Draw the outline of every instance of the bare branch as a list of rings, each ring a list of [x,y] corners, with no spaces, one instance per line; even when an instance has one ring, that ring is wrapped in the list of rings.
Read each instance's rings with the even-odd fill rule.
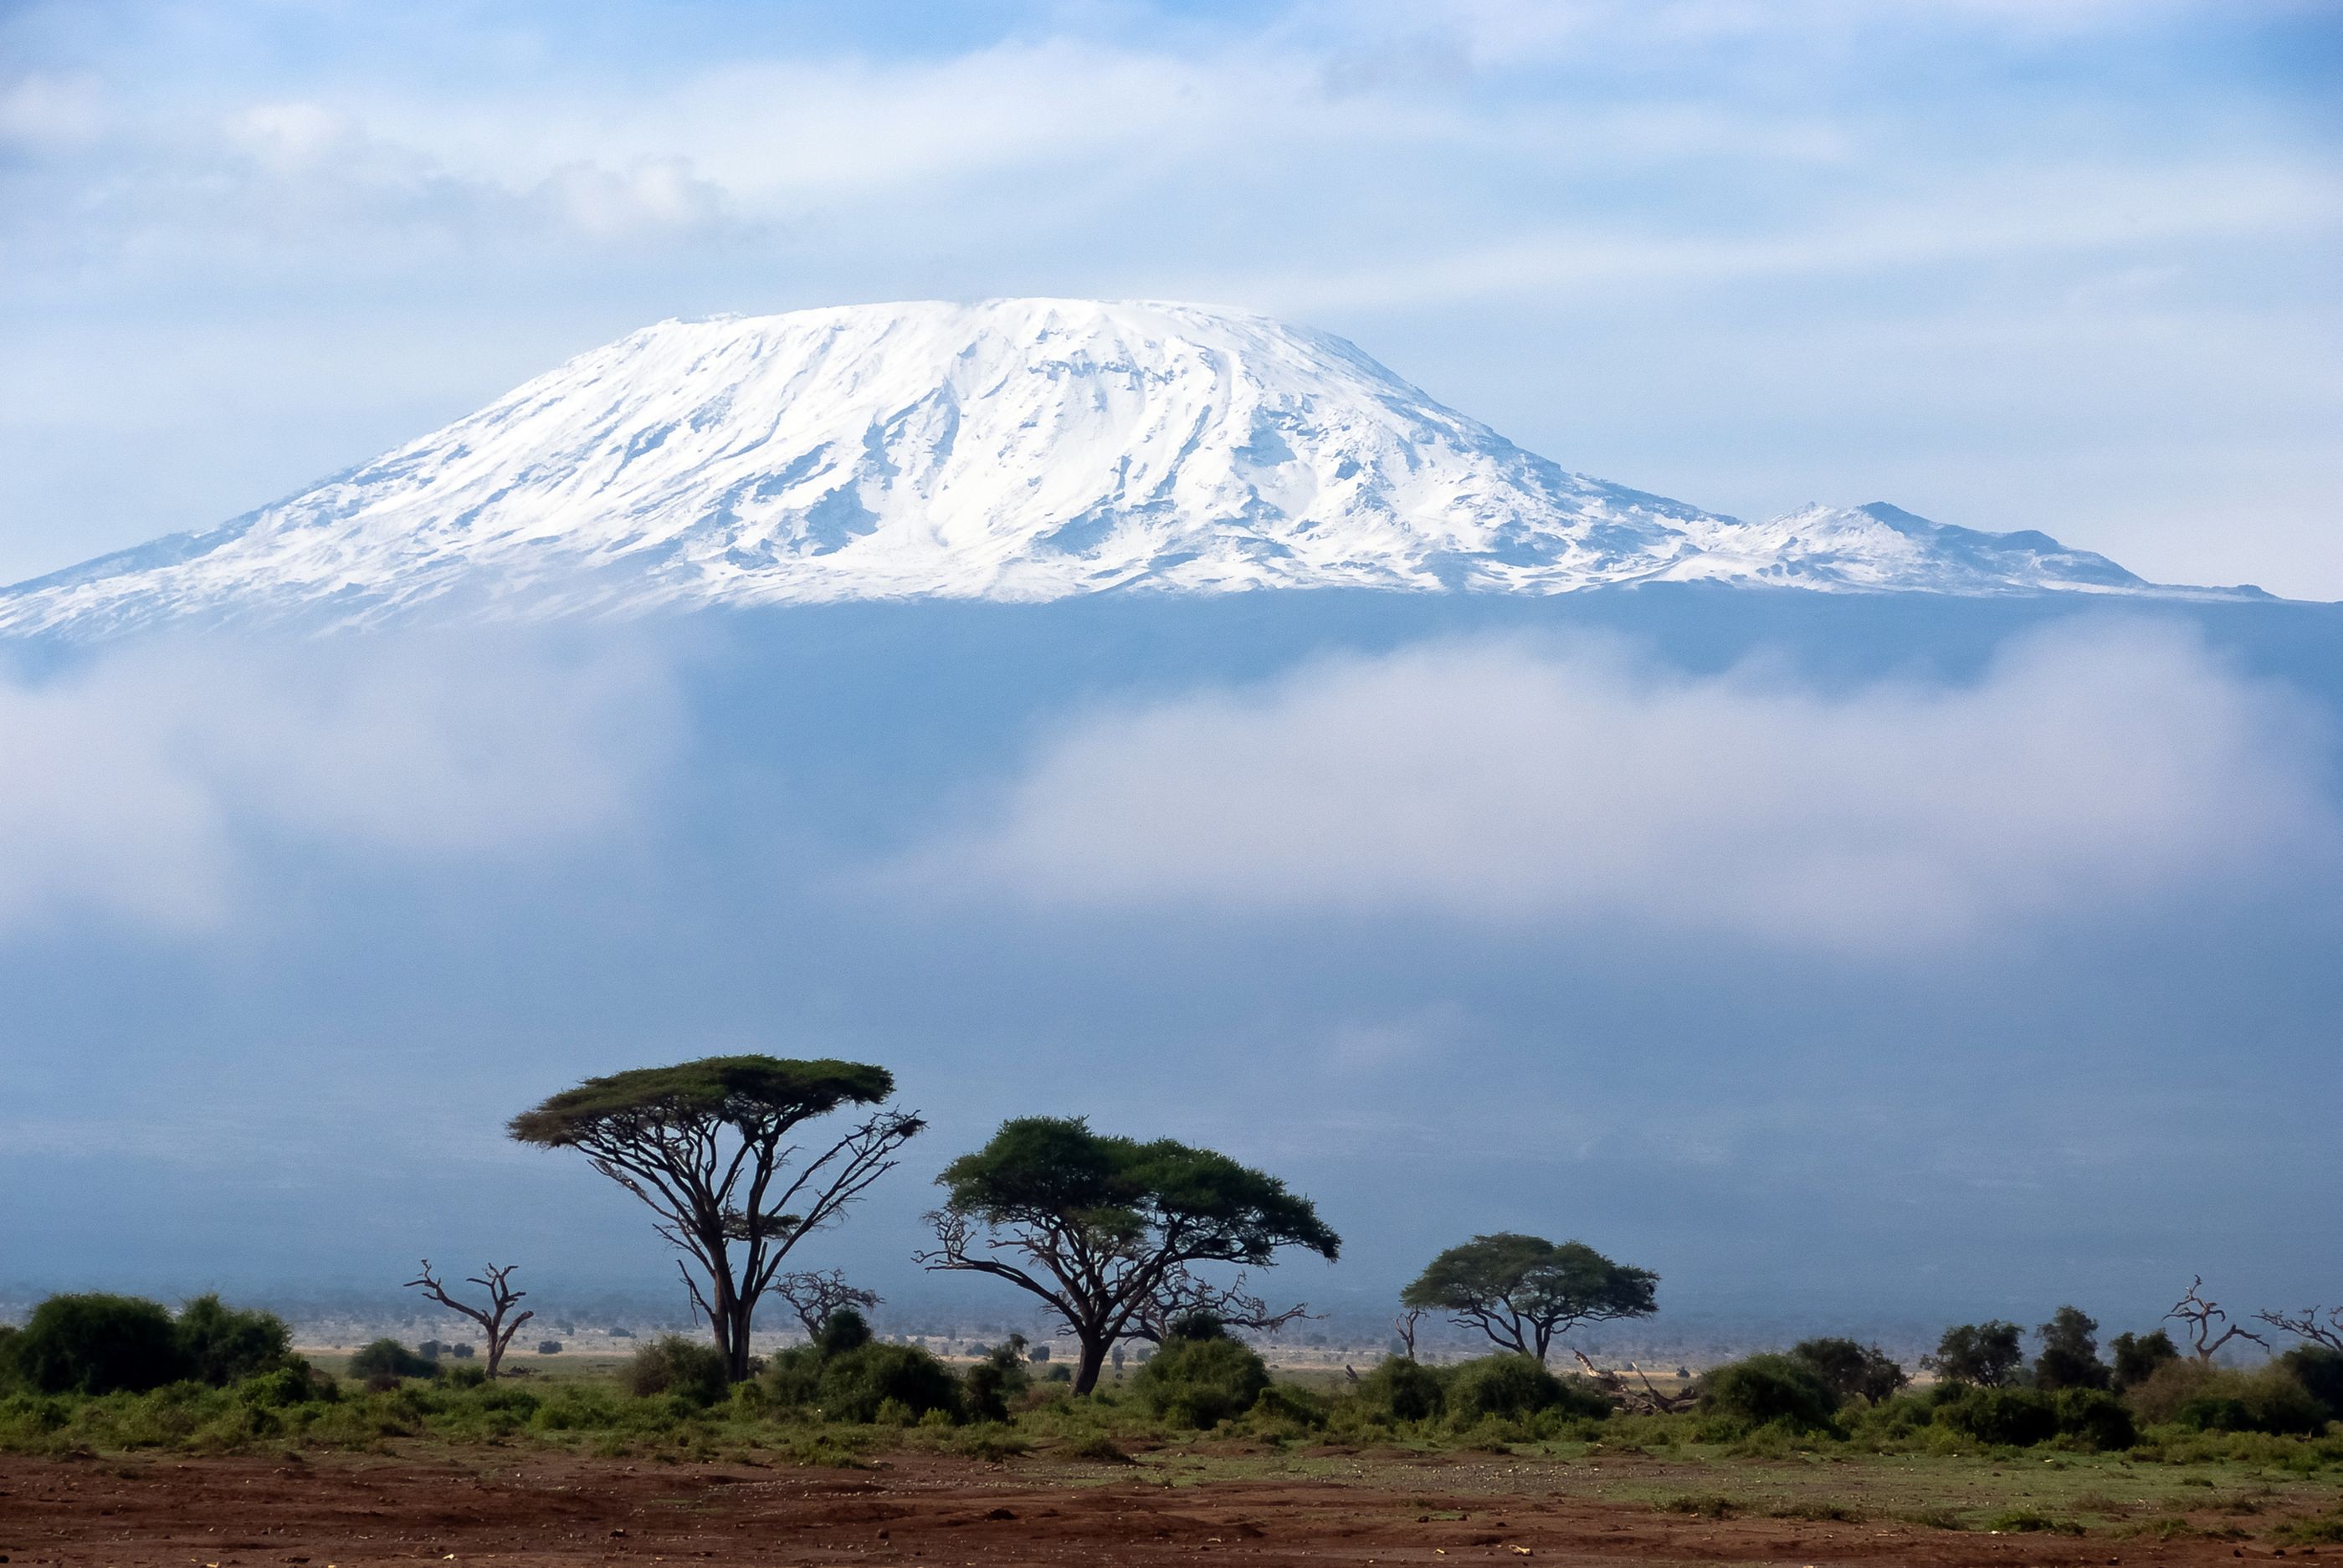
[[[2266,1311],[2257,1313],[2258,1320],[2279,1330],[2330,1350],[2343,1352],[2343,1306],[2328,1309],[2311,1305],[2298,1315]]]
[[[2201,1274],[2192,1281],[2192,1285],[2165,1318],[2183,1323],[2198,1362],[2210,1363],[2218,1351],[2233,1339],[2242,1338],[2267,1348],[2268,1342],[2254,1332],[2228,1321],[2228,1314],[2216,1303],[2207,1300],[2201,1295]]]
[[[423,1259],[417,1278],[407,1282],[404,1288],[419,1289],[439,1304],[475,1322],[482,1329],[488,1342],[486,1374],[492,1379],[499,1374],[502,1358],[518,1329],[535,1315],[531,1310],[508,1317],[512,1308],[528,1292],[511,1288],[508,1281],[518,1265],[485,1265],[481,1275],[471,1277],[465,1282],[480,1285],[488,1292],[488,1305],[478,1307],[449,1294],[427,1259]]]
[[[848,1284],[842,1269],[833,1268],[824,1271],[801,1271],[776,1275],[770,1291],[791,1308],[810,1340],[819,1334],[823,1324],[840,1310],[850,1307],[867,1313],[883,1302],[877,1292]]]

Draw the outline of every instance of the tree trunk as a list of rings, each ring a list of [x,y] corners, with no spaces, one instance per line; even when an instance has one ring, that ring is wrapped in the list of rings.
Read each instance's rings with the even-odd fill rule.
[[[1072,1392],[1078,1395],[1086,1395],[1093,1392],[1110,1349],[1109,1338],[1102,1332],[1085,1332],[1081,1336],[1081,1352],[1077,1372],[1072,1386]]]
[[[731,1296],[728,1291],[725,1294],[724,1325],[719,1330],[719,1345],[726,1354],[729,1380],[736,1383],[747,1381],[750,1374],[750,1332],[753,1309],[749,1302]]]

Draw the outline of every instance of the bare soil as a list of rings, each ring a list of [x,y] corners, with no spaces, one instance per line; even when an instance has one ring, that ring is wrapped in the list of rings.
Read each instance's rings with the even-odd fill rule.
[[[1575,1488],[1568,1468],[1408,1458],[1329,1462],[1336,1473],[1220,1478],[1172,1484],[1141,1468],[896,1454],[858,1471],[600,1460],[542,1452],[488,1450],[435,1457],[0,1459],[0,1563],[193,1568],[285,1564],[340,1568],[424,1561],[540,1565],[651,1563],[1150,1564],[1223,1558],[1256,1568],[1321,1563],[1421,1564],[1557,1561],[1578,1564],[2190,1564],[2288,1556],[2318,1562],[2317,1548],[2276,1549],[2249,1541],[1990,1534],[1879,1518],[1837,1521],[1686,1515]]]

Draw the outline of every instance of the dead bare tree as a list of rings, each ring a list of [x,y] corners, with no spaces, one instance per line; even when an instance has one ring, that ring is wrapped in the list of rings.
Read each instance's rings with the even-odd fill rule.
[[[1169,1270],[1131,1317],[1128,1335],[1161,1345],[1173,1323],[1196,1315],[1209,1315],[1227,1327],[1274,1334],[1294,1322],[1313,1318],[1303,1302],[1281,1311],[1271,1309],[1263,1299],[1245,1291],[1245,1275],[1241,1271],[1227,1286],[1213,1285],[1181,1266]]]
[[[1573,1347],[1572,1352],[1605,1397],[1630,1412],[1641,1414],[1664,1414],[1693,1409],[1698,1402],[1698,1396],[1688,1388],[1672,1395],[1660,1391],[1639,1364],[1630,1362],[1626,1366],[1643,1385],[1640,1391],[1630,1388],[1619,1374],[1596,1369],[1583,1352]]]
[[[2258,1320],[2271,1326],[2329,1350],[2343,1352],[2343,1306],[2328,1309],[2311,1305],[2296,1316],[2280,1312],[2263,1312],[2257,1314]]]
[[[1417,1335],[1421,1321],[1429,1313],[1426,1308],[1409,1308],[1393,1321],[1395,1335],[1403,1345],[1404,1359],[1413,1362],[1417,1359]]]
[[[848,1285],[842,1268],[820,1271],[799,1271],[776,1276],[769,1291],[789,1307],[803,1326],[809,1340],[818,1337],[824,1323],[840,1310],[850,1308],[867,1313],[880,1306],[883,1299],[877,1292]]]
[[[520,1326],[534,1316],[533,1311],[524,1311],[508,1319],[508,1313],[527,1292],[511,1288],[508,1280],[518,1265],[485,1266],[481,1276],[470,1277],[466,1282],[480,1285],[488,1292],[488,1305],[480,1308],[449,1295],[442,1281],[434,1274],[428,1260],[423,1259],[418,1277],[407,1282],[405,1288],[419,1289],[439,1304],[477,1322],[487,1335],[486,1376],[491,1379],[498,1377],[502,1357]]]
[[[2201,1295],[2202,1275],[2194,1278],[2192,1285],[2165,1318],[2183,1324],[2197,1362],[2209,1364],[2218,1351],[2233,1339],[2242,1338],[2267,1348],[2267,1340],[2228,1319],[2227,1312]]]

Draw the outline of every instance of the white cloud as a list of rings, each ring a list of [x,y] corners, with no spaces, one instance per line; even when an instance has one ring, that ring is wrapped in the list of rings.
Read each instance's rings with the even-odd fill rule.
[[[1043,749],[985,822],[893,871],[925,890],[1005,887],[1045,907],[1212,908],[1258,913],[1417,913],[1503,925],[1630,921],[1662,930],[1728,932],[1782,947],[1890,952],[1971,941],[2073,911],[2115,920],[2186,894],[2247,888],[2283,869],[2333,864],[2343,839],[2326,789],[2327,737],[2289,694],[2230,674],[2184,631],[2122,623],[2014,642],[1973,684],[1893,681],[1831,693],[1757,667],[1698,679],[1637,667],[1614,649],[1479,642],[1325,664],[1252,691],[1205,694],[1084,724]]]
[[[71,910],[184,930],[211,925],[236,912],[256,845],[288,842],[301,850],[435,863],[545,852],[623,822],[639,789],[661,765],[671,732],[670,697],[658,667],[618,653],[574,661],[517,645],[416,641],[235,648],[215,644],[156,645],[112,653],[73,673],[39,680],[0,678],[0,930],[30,927]]]

